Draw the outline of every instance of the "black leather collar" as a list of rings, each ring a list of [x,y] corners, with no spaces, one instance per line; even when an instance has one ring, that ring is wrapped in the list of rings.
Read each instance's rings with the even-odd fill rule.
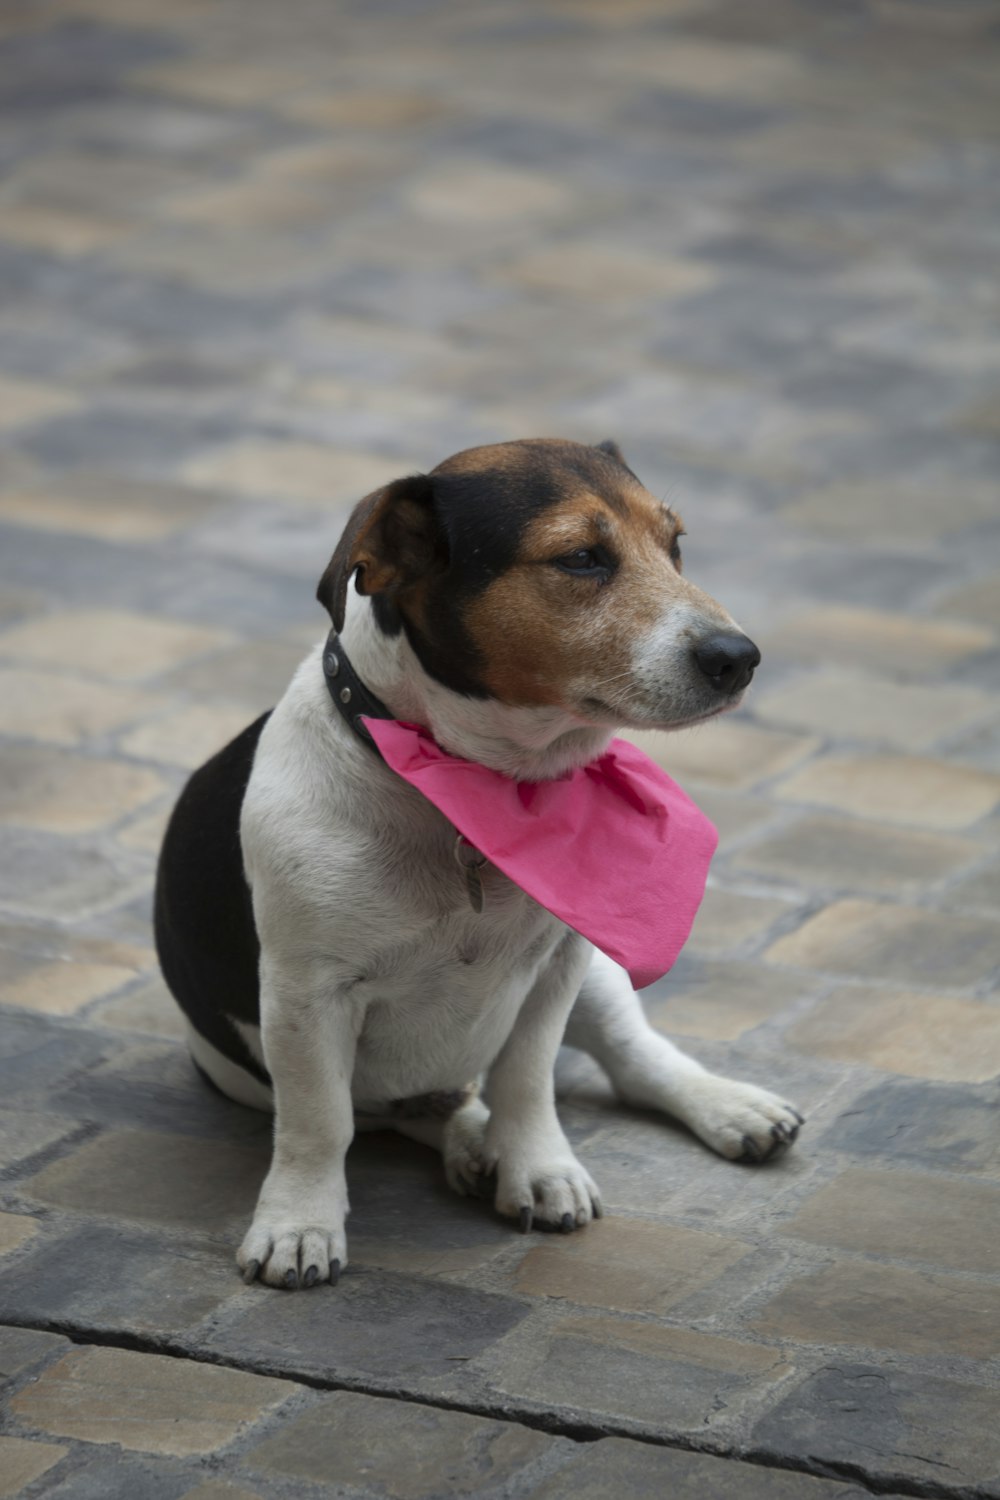
[[[335,630],[331,630],[323,651],[322,662],[326,684],[334,705],[349,728],[377,755],[378,749],[363,721],[363,716],[391,720],[396,716],[363,683],[353,667]]]

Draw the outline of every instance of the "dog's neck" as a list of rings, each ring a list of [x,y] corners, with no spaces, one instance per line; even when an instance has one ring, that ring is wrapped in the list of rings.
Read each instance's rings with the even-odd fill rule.
[[[550,780],[588,763],[604,752],[614,733],[612,728],[591,725],[560,708],[508,706],[492,698],[478,699],[459,694],[433,679],[424,670],[403,632],[389,637],[377,626],[369,599],[353,597],[341,638],[356,672],[371,692],[381,699],[397,719],[426,727],[440,746],[452,755],[476,762],[518,780]]]

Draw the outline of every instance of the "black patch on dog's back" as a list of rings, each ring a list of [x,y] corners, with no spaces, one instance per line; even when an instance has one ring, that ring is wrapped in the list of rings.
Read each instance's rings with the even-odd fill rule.
[[[189,778],[169,822],[159,860],[154,907],[155,940],[162,970],[169,988],[195,1029],[224,1055],[264,1083],[271,1082],[266,1071],[253,1056],[227,1017],[259,1026],[259,945],[244,867],[239,831],[241,810],[259,739],[269,714],[265,713]]]

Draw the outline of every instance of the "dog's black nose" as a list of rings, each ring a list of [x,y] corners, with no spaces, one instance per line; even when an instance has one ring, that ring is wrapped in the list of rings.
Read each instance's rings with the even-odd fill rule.
[[[719,634],[704,639],[694,648],[694,656],[700,670],[718,691],[734,694],[748,685],[761,658],[760,651],[749,638],[741,634]]]

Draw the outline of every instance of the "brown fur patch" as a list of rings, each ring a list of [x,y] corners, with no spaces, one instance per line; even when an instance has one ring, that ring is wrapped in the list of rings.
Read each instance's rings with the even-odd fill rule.
[[[728,619],[716,603],[682,577],[669,554],[682,527],[681,519],[625,474],[612,504],[609,496],[582,488],[535,518],[525,529],[515,564],[469,604],[465,614],[466,626],[484,661],[483,677],[492,694],[508,704],[573,706],[583,692],[599,695],[600,685],[620,678],[629,670],[636,639],[654,628],[671,602],[688,605],[704,616]],[[612,551],[619,564],[609,581],[567,575],[552,564],[559,556],[601,545]]]

